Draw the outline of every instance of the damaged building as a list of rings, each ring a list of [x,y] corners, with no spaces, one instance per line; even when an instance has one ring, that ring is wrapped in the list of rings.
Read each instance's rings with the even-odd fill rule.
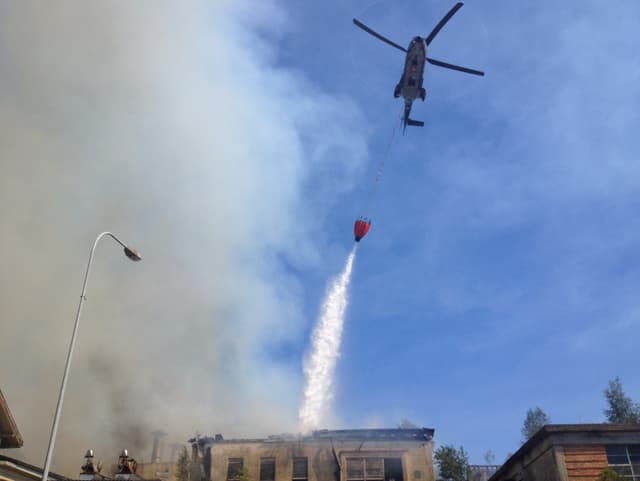
[[[156,431],[151,433],[153,437],[153,443],[151,455],[149,462],[143,462],[138,464],[137,471],[143,477],[149,479],[153,478],[165,481],[176,481],[176,463],[178,450],[186,445],[178,443],[169,444],[170,452],[168,459],[165,455],[165,444],[164,439],[168,433],[161,431]]]
[[[219,433],[213,437],[199,437],[189,440],[192,444],[192,462],[191,481],[434,481],[433,459],[432,455],[434,430],[426,428],[414,429],[376,429],[320,430],[306,436],[272,435],[265,439],[225,439]]]

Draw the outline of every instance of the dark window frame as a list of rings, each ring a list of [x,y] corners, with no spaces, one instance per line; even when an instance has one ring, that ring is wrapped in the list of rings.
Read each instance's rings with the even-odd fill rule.
[[[611,445],[605,446],[605,450],[607,457],[607,462],[608,466],[615,471],[626,480],[633,481],[640,481],[640,445],[636,444],[628,445]]]
[[[349,456],[345,458],[346,464],[346,481],[384,481],[385,477],[385,456]],[[350,471],[350,464],[353,464],[360,461],[361,467],[356,468],[356,472]],[[362,476],[359,475],[361,472]]]
[[[244,458],[240,457],[230,457],[227,461],[227,472],[226,481],[235,481],[240,480],[241,475],[244,468]]]
[[[276,481],[276,468],[275,457],[261,457],[260,462],[259,481]]]
[[[308,481],[308,457],[304,456],[305,457],[294,457],[292,463],[292,481]],[[304,462],[304,469],[302,470],[298,469],[298,472],[296,472],[296,463],[299,469],[302,464]]]

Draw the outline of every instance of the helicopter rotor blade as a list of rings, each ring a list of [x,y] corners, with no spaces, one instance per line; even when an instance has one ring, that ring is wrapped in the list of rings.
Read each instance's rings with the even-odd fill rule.
[[[434,28],[428,36],[426,37],[425,42],[428,47],[433,40],[439,32],[444,26],[459,9],[463,6],[463,2],[457,2],[450,10],[440,21]]]
[[[405,48],[393,42],[375,31],[358,20],[353,17],[353,23],[357,26],[373,36],[386,43],[404,52],[408,52]]]
[[[476,70],[447,63],[434,59],[426,57],[426,60],[430,63],[437,66],[446,68],[480,76],[484,76],[484,72]]]

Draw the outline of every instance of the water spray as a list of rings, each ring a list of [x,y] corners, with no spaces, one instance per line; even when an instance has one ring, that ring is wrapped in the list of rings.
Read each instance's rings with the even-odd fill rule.
[[[328,410],[333,396],[335,367],[339,354],[345,313],[348,302],[348,290],[357,246],[355,244],[347,259],[344,269],[332,282],[322,307],[318,321],[312,335],[312,342],[311,351],[306,360],[304,368],[305,378],[304,398],[299,411],[299,418],[302,430],[308,430],[318,428]]]

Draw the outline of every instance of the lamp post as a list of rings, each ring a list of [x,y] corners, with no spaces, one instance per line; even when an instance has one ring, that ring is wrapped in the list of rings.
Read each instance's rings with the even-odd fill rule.
[[[47,481],[55,439],[57,431],[67,380],[81,313],[84,301],[86,300],[86,288],[93,259],[96,248],[99,242],[103,237],[108,236],[123,247],[125,255],[132,261],[139,261],[143,258],[138,251],[128,246],[112,233],[108,232],[102,232],[96,239],[91,249],[80,298],[71,339],[67,356],[63,377],[57,402],[55,414],[48,445],[43,473],[42,477],[42,481]]]

